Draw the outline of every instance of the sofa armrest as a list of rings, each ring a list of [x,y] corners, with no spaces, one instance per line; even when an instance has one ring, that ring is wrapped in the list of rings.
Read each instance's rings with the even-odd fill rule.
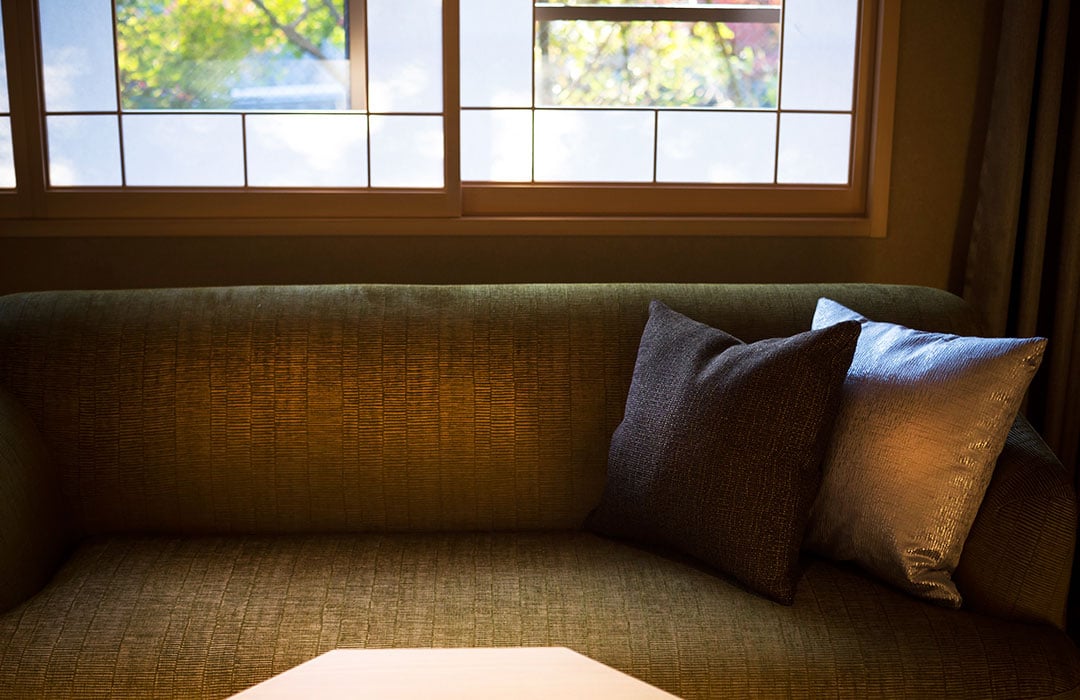
[[[0,613],[14,607],[38,591],[52,575],[64,552],[66,532],[59,507],[54,475],[38,431],[31,418],[12,395],[0,388]]]
[[[966,608],[1011,620],[1046,623],[1064,630],[1066,607],[1077,528],[1077,502],[1071,477],[1041,437],[1023,416],[1018,416],[1010,432],[981,507],[965,545],[955,577]]]

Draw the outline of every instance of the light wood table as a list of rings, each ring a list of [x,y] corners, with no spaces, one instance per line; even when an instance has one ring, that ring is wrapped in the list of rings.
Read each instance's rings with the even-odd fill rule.
[[[524,648],[412,649],[341,649],[328,652],[234,696],[233,700],[264,700],[281,699],[324,700],[368,698],[382,700],[414,699],[418,698],[476,700],[492,699],[537,700],[611,699],[628,700],[657,700],[677,697],[563,647],[531,647]]]

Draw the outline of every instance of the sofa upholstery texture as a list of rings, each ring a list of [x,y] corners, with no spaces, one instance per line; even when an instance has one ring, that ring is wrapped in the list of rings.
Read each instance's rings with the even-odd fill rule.
[[[818,297],[827,296],[870,317],[932,331],[978,334],[976,319],[961,299],[939,290],[889,285],[539,284],[479,286],[356,285],[24,293],[0,297],[0,697],[225,697],[329,650],[342,647],[566,646],[685,698],[738,697],[1080,697],[1080,652],[1062,630],[1078,515],[1070,477],[1023,417],[1014,425],[955,575],[965,606],[953,611],[906,595],[851,566],[807,556],[793,606],[777,605],[686,557],[597,536],[581,528],[603,490],[609,441],[622,416],[638,345],[652,299],[749,342],[808,330]]]

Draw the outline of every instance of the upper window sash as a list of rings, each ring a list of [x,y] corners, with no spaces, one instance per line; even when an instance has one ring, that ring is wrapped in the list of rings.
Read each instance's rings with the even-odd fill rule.
[[[883,230],[883,222],[871,226],[872,208],[882,212],[887,200],[892,101],[899,3],[892,0],[864,0],[859,3],[850,114],[850,153],[848,177],[844,183],[816,184],[784,183],[780,177],[770,183],[681,184],[656,181],[643,183],[567,182],[465,182],[463,188],[463,213],[473,216],[517,217],[543,214],[566,217],[662,217],[676,215],[731,220],[734,230],[746,229],[746,222],[828,218],[841,222],[830,231],[860,235]],[[756,19],[775,18],[779,8],[704,6],[687,7],[603,5],[597,6],[563,5],[547,7],[537,4],[534,12],[545,17],[580,19],[583,12],[591,18],[635,17],[640,12],[656,18],[677,10],[697,19],[704,13],[738,11]],[[781,98],[776,114],[800,114],[808,110],[788,109]],[[809,110],[820,114],[827,110]],[[792,229],[786,223],[779,228]]]
[[[61,6],[48,7],[49,0],[40,0],[19,19],[43,30],[34,32],[36,94],[30,111],[41,134],[35,143],[44,166],[35,179],[40,193],[35,214],[42,217],[284,217],[288,218],[397,216],[406,209],[412,217],[446,217],[460,213],[456,138],[457,81],[436,66],[438,108],[428,99],[420,110],[394,96],[394,83],[383,80],[379,106],[371,100],[367,83],[374,47],[365,35],[370,18],[363,0],[347,0],[348,52],[352,60],[349,81],[353,104],[344,112],[226,109],[222,111],[131,108],[115,75],[104,79],[113,82],[114,97],[88,104],[70,101],[55,83],[57,71],[41,67],[69,52],[64,41],[79,41],[79,25],[65,27]],[[280,149],[280,128],[306,120],[314,125],[302,136],[325,142],[328,130],[339,126],[369,134],[378,130],[382,139],[363,141],[359,177],[301,186],[287,179],[294,174],[277,166],[286,179],[283,183],[267,174],[266,155],[258,163],[252,159],[261,143]],[[430,151],[442,144],[436,171],[420,177],[401,164],[408,160],[389,151],[421,142],[405,135],[390,145],[391,128],[425,128],[421,122],[436,119],[442,124],[433,137],[425,134],[422,145]],[[455,2],[417,0],[426,12],[441,14],[434,45],[445,36],[436,64],[444,66],[457,54]],[[75,51],[96,51],[115,67],[119,57],[116,5],[98,0],[107,16],[94,15],[105,27],[96,47],[72,46]],[[92,169],[102,158],[114,160],[108,176],[72,177],[63,156],[83,158]],[[186,175],[184,159],[201,151],[208,164],[204,175]],[[154,164],[162,158],[175,161],[170,168]],[[398,9],[382,0],[384,13]],[[231,140],[210,143],[208,137]],[[374,158],[381,169],[372,173]],[[325,154],[340,159],[339,152]],[[88,12],[89,4],[77,8]]]

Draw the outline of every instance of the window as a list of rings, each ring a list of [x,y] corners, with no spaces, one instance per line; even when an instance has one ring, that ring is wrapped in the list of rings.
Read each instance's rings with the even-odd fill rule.
[[[662,215],[760,217],[859,217],[867,210],[871,168],[887,165],[883,148],[872,154],[873,72],[882,46],[877,29],[888,4],[847,0],[673,0],[576,0],[532,3],[495,0],[462,0],[461,137],[465,211],[480,214],[524,215],[554,211],[566,216]],[[483,55],[492,35],[496,53],[506,58],[494,66]],[[888,173],[878,172],[878,187],[883,186]],[[532,57],[521,55],[524,44],[532,47]],[[878,137],[889,127],[881,121]]]
[[[49,183],[53,187],[392,187],[441,188],[443,183],[440,3],[435,0],[329,0],[313,2],[190,0],[91,0],[73,4],[64,0],[39,0],[44,76]]]
[[[445,46],[442,0],[84,0],[38,0],[26,3],[0,1],[18,13],[17,22],[34,41],[21,58],[32,70],[31,85],[12,106],[16,125],[22,118],[33,155],[15,164],[35,189],[30,219],[166,219],[335,220],[387,217],[453,217],[461,211],[455,160],[447,156],[447,89],[444,70],[457,41]]]
[[[16,59],[28,87],[0,107],[0,188],[14,186],[15,171],[34,194],[32,218],[223,218],[379,221],[391,231],[403,221],[444,221],[443,231],[467,231],[529,219],[594,219],[680,220],[703,231],[737,226],[741,232],[787,232],[793,219],[833,219],[845,233],[867,233],[871,210],[886,194],[898,0],[190,0],[43,0],[22,4],[0,0],[18,18],[7,23],[34,27]],[[29,140],[11,139],[12,125]]]
[[[462,55],[463,179],[467,181],[848,184],[858,9],[857,0],[837,0],[827,3],[791,2],[786,10],[778,0],[743,0],[739,5],[712,1],[627,3],[623,0],[581,0],[567,4],[464,0]],[[485,36],[501,37],[494,50],[501,56],[521,54],[525,45],[533,46],[534,61],[506,62],[494,75],[485,56],[492,50]],[[782,81],[780,69],[781,43],[787,59]]]

